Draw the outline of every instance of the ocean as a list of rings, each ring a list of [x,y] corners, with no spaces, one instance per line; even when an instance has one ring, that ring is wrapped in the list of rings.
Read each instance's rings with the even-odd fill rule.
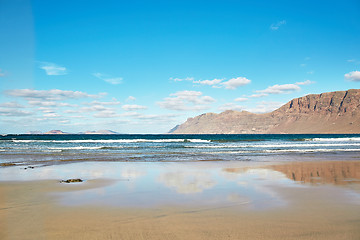
[[[54,135],[9,134],[0,136],[0,163],[12,163],[19,165],[44,164],[44,165],[61,164],[69,162],[100,161],[135,162],[181,162],[204,161],[288,161],[300,159],[304,160],[308,159],[313,160],[317,157],[339,160],[339,156],[347,156],[354,158],[360,155],[360,134],[262,134],[258,135],[248,134],[231,135],[213,134],[189,135],[157,134],[132,134],[102,135],[76,134]]]

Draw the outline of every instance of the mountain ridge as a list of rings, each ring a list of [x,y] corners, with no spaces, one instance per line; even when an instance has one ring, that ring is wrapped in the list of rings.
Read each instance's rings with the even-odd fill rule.
[[[228,110],[221,113],[205,113],[193,118],[189,118],[186,122],[175,127],[170,133],[179,134],[280,134],[313,133],[360,133],[360,89],[350,89],[346,91],[337,91],[318,94],[311,94],[298,98],[293,99],[279,108],[271,112],[260,114],[243,111]]]

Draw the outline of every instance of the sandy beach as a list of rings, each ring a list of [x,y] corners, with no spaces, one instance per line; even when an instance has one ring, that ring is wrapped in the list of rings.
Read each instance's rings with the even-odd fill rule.
[[[0,0],[0,113],[0,240],[311,240],[360,240],[360,0],[334,1],[241,1],[227,0],[93,1]]]
[[[91,166],[87,163],[40,167],[31,169],[33,172],[15,167],[2,168],[3,177],[23,173],[28,176],[21,181],[0,181],[0,222],[0,239],[328,239],[360,239],[360,161],[322,161],[320,162],[298,162],[287,164],[250,165],[243,163],[192,163],[180,164],[102,163],[102,170],[97,162]],[[76,171],[78,176],[85,177],[86,182],[71,184],[59,183],[59,179],[51,179],[55,170],[60,172],[59,177],[73,175]],[[319,176],[312,176],[314,171]]]

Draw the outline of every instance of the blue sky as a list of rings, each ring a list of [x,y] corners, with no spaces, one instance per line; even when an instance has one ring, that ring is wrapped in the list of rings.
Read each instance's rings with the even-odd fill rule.
[[[228,109],[249,111],[259,113],[272,111],[293,98],[313,93],[360,88],[360,1],[237,1],[67,1],[52,1],[0,0],[0,119],[1,133],[21,133],[33,130],[47,131],[53,129],[59,129],[69,132],[104,129],[109,129],[122,133],[163,133],[191,117],[207,112],[221,112]]]

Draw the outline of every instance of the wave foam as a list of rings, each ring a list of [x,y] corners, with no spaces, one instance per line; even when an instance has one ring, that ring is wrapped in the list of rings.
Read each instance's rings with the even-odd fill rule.
[[[38,143],[36,142],[43,143],[147,143],[145,142],[152,143],[161,143],[182,142],[203,143],[207,143],[211,142],[210,140],[196,139],[111,139],[107,140],[102,139],[104,140],[11,140],[12,142],[23,143],[33,143],[31,142]]]
[[[335,147],[356,146],[360,146],[360,143],[307,143],[309,144],[303,143],[305,144],[256,144],[250,145],[246,144],[242,145],[209,145],[189,146],[184,146],[187,148],[284,148],[305,147]]]
[[[359,141],[360,143],[360,137],[349,137],[347,138],[317,138],[309,139],[309,141],[321,141],[336,142],[340,142],[347,141],[345,142],[352,141]]]

